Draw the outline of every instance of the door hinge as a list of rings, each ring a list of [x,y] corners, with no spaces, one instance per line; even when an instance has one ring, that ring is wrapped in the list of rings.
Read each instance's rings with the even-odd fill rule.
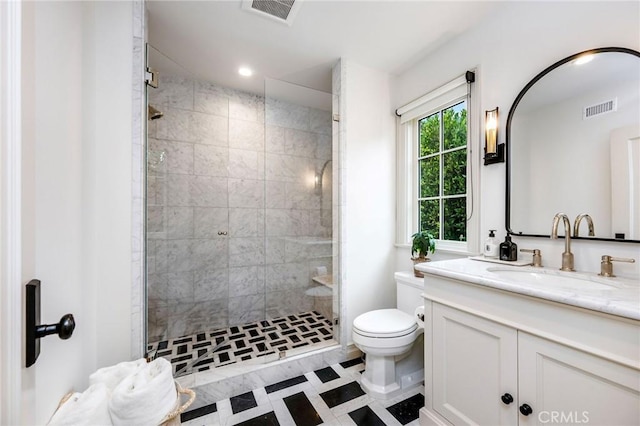
[[[158,88],[158,72],[151,68],[152,67],[147,67],[146,72],[145,78],[145,83],[150,86],[154,88]]]

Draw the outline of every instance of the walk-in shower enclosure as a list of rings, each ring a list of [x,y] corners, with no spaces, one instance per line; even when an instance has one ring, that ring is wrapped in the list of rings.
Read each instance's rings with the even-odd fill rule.
[[[147,122],[146,234],[147,344],[156,354],[170,359],[185,358],[174,363],[174,372],[186,372],[200,361],[200,367],[215,367],[270,353],[286,356],[288,351],[333,341],[334,305],[332,223],[332,95],[276,80],[265,80],[265,94],[248,93],[196,78],[149,47],[151,61],[157,57],[158,88],[147,87],[148,111],[154,111]],[[237,339],[239,345],[215,351]],[[278,338],[269,339],[269,333],[275,332]]]

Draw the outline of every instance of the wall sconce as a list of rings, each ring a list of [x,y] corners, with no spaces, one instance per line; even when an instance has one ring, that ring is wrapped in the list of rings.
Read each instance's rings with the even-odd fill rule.
[[[316,195],[320,195],[322,192],[322,174],[317,172],[315,173],[314,182],[314,191]]]
[[[325,171],[328,165],[332,160],[330,159],[326,161],[325,161],[320,172],[316,172],[315,175],[314,180],[314,184],[315,194],[318,195],[322,195],[323,187],[323,178],[325,174]],[[331,170],[330,168],[329,171]]]
[[[504,152],[504,144],[498,144],[498,106],[494,110],[486,111],[485,114],[485,150],[484,163],[485,165],[497,163],[505,161]]]

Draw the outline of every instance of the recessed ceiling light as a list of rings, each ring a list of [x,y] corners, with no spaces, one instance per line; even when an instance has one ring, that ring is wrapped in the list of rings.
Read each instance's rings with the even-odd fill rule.
[[[253,71],[250,68],[246,67],[241,67],[238,69],[238,73],[242,76],[245,77],[249,77],[253,75]]]
[[[592,54],[588,54],[586,55],[581,56],[575,60],[575,64],[578,65],[582,65],[587,63],[594,59]]]

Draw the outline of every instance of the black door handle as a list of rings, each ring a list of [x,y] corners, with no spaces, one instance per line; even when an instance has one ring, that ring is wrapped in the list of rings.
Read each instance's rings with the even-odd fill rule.
[[[57,334],[61,339],[65,340],[71,337],[75,328],[75,322],[74,318],[72,314],[66,314],[61,318],[60,322],[56,324],[44,325],[37,325],[35,329],[35,338],[40,338],[52,334]]]
[[[41,282],[35,278],[26,285],[25,334],[25,366],[29,367],[35,363],[40,353],[40,338],[44,337],[51,334],[56,334],[63,340],[69,339],[72,335],[75,328],[75,321],[72,314],[67,314],[62,317],[58,324],[40,325],[40,290]]]

